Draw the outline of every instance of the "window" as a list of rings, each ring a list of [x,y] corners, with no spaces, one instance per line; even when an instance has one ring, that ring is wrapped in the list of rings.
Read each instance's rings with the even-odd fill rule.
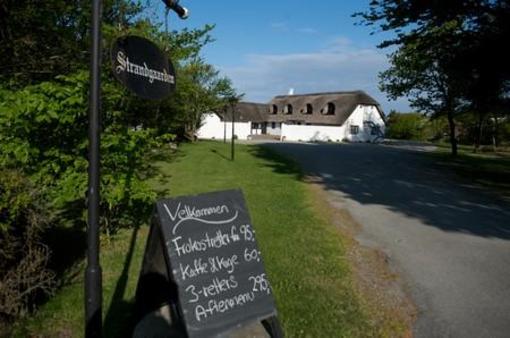
[[[271,128],[274,129],[276,128],[276,123],[274,122],[271,123]]]
[[[306,110],[305,114],[313,114],[313,106],[310,104],[306,104]]]
[[[273,114],[277,114],[278,110],[278,109],[277,105],[273,104],[272,106],[271,113]]]
[[[258,129],[258,123],[254,123],[253,121],[252,125],[252,129]]]
[[[355,125],[351,125],[350,127],[350,131],[351,135],[357,135],[359,132],[359,126]]]
[[[334,103],[330,102],[327,105],[325,112],[325,115],[334,115],[335,113],[336,108]]]
[[[293,112],[293,108],[291,104],[289,104],[285,106],[284,111],[285,114],[292,114]]]

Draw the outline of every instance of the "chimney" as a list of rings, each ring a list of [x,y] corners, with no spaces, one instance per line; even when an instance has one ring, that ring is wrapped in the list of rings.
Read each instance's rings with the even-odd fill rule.
[[[290,88],[288,94],[289,95],[294,95],[294,88]]]

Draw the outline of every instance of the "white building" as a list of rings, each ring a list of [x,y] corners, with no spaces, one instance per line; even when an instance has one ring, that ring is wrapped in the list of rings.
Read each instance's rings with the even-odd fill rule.
[[[340,92],[276,96],[267,104],[241,102],[234,109],[234,135],[239,139],[246,139],[264,137],[269,137],[285,141],[324,141],[377,142],[383,138],[385,127],[384,116],[377,101],[362,91]],[[230,139],[232,132],[232,113],[231,109],[221,116],[216,114],[206,114],[202,125],[197,134],[198,138],[213,139]]]

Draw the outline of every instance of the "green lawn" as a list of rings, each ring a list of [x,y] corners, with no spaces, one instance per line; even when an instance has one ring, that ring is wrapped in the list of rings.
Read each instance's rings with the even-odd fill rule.
[[[488,187],[499,192],[505,198],[510,200],[510,152],[502,151],[496,153],[492,152],[485,152],[473,153],[473,146],[460,145],[458,151],[458,155],[455,159],[450,156],[450,144],[439,144],[437,151],[430,154],[438,165],[454,170],[458,174],[471,180],[474,182]]]
[[[233,188],[241,188],[245,195],[270,280],[274,290],[281,322],[287,337],[364,337],[385,335],[370,319],[354,289],[342,237],[337,229],[326,221],[327,217],[319,216],[314,195],[300,179],[299,169],[291,162],[282,159],[264,148],[252,145],[237,145],[235,162],[230,161],[228,145],[217,142],[201,142],[197,144],[184,144],[170,161],[158,162],[159,175],[150,180],[154,188],[168,196],[186,195]],[[138,230],[123,230],[108,245],[103,241],[101,263],[103,267],[105,332],[105,337],[126,337],[129,328],[135,288],[148,230],[146,226]],[[80,337],[83,331],[83,273],[79,273],[74,282],[62,289],[32,317],[17,326],[17,336],[38,335],[52,337],[64,336]]]

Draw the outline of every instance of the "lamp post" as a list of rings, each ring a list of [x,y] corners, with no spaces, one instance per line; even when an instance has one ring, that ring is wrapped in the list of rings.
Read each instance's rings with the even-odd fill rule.
[[[235,131],[234,127],[235,123],[235,104],[232,103],[231,105],[232,117],[232,126],[231,145],[231,160],[234,161],[235,149],[234,150],[235,142]]]
[[[101,20],[102,0],[93,0],[92,15],[92,35],[90,77],[89,120],[89,153],[88,186],[87,196],[88,202],[87,253],[87,265],[85,273],[85,335],[87,338],[92,337],[102,337],[102,274],[99,262],[99,179],[100,175],[99,171],[100,159],[99,149],[100,143],[100,133],[99,129],[100,123],[100,87],[101,47],[100,43],[101,39]]]
[[[224,136],[223,143],[226,143],[227,132],[226,128],[227,130],[227,119],[226,121],[227,109],[225,108],[223,108],[223,114],[224,130]]]
[[[91,338],[102,337],[102,272],[99,260],[99,232],[100,178],[100,119],[101,85],[100,81],[101,61],[101,22],[102,0],[92,0],[92,7],[91,38],[92,36],[91,51],[90,77],[89,118],[89,159],[87,199],[88,203],[87,234],[87,265],[85,271],[85,338]],[[177,0],[163,0],[164,4],[177,13],[182,20],[188,17],[188,10],[180,6]]]

